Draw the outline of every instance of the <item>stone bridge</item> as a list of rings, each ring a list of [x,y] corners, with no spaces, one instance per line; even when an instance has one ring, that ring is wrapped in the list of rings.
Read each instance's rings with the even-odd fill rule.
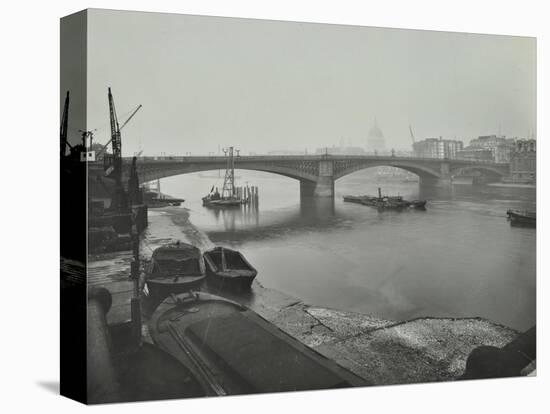
[[[334,180],[363,169],[381,166],[390,166],[406,170],[419,176],[421,185],[451,185],[453,177],[460,172],[471,170],[480,171],[495,177],[507,176],[509,172],[509,164],[451,159],[441,159],[387,156],[320,155],[278,156],[255,156],[235,156],[235,169],[262,171],[281,175],[299,180],[301,196],[334,197]],[[224,156],[167,156],[165,157],[139,157],[137,161],[139,179],[141,183],[172,176],[211,170],[226,169],[228,159]],[[125,181],[127,179],[131,158],[124,158]]]

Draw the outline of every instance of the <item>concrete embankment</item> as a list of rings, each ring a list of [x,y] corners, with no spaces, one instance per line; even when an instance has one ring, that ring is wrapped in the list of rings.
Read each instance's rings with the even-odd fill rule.
[[[481,318],[419,318],[408,321],[385,320],[361,314],[329,309],[307,304],[298,299],[263,286],[255,280],[250,293],[243,295],[227,295],[231,299],[237,301],[250,308],[281,329],[312,348],[374,384],[392,384],[437,381],[455,379],[463,373],[468,355],[474,348],[483,345],[502,347],[518,335],[517,331]],[[212,247],[210,240],[188,220],[188,214],[181,214],[182,209],[178,209],[178,214],[171,214],[171,207],[150,215],[150,224],[146,234],[142,251],[147,257],[156,246],[177,239],[192,243],[203,249]],[[91,281],[107,286],[118,286],[121,282],[121,274],[129,273],[129,254],[120,253],[107,256],[90,257]],[[129,303],[121,296],[121,305],[112,308],[123,310],[126,304],[129,312]],[[124,314],[112,315],[113,320],[124,318]]]

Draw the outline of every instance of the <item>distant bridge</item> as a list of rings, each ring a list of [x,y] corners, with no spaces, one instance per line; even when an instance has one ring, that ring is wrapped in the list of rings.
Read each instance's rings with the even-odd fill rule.
[[[272,173],[300,180],[301,196],[334,197],[334,180],[363,169],[381,166],[389,166],[399,168],[413,173],[420,177],[420,183],[424,185],[451,185],[453,177],[461,172],[471,170],[480,171],[496,177],[506,176],[509,172],[509,164],[451,159],[443,159],[388,156],[336,155],[316,155],[276,156],[271,155],[259,156],[235,156],[235,169],[252,170]],[[225,169],[227,164],[227,156],[166,156],[164,157],[138,157],[137,164],[139,180],[143,183],[166,177],[211,170]],[[126,181],[132,157],[124,158],[124,172]],[[95,167],[96,171],[100,166],[96,163]]]

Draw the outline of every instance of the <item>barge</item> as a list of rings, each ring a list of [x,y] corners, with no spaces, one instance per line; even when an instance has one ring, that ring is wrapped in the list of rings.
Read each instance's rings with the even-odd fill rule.
[[[531,227],[536,227],[536,212],[525,211],[513,210],[507,210],[507,216],[511,224],[511,225]]]
[[[205,252],[203,256],[206,268],[206,279],[208,284],[222,289],[227,288],[227,289],[246,290],[250,289],[252,282],[257,275],[257,271],[246,259],[239,251],[234,250],[222,247],[218,247]]]
[[[201,388],[207,390],[207,395],[225,395],[329,389],[370,385],[366,381],[296,340],[251,310],[235,302],[203,292],[190,292],[165,299],[153,314],[150,323],[150,333],[156,345],[174,357],[190,370],[193,376],[200,382]]]
[[[189,291],[199,289],[203,283],[205,278],[205,268],[200,249],[192,245],[178,241],[173,244],[160,247],[154,250],[151,262],[147,270],[145,281],[149,292],[152,297],[158,300],[163,299],[171,294],[175,294]]]
[[[427,200],[411,200],[413,201],[406,200],[401,196],[383,196],[379,187],[378,189],[378,197],[366,195],[360,196],[347,195],[343,197],[344,202],[350,202],[374,207],[380,210],[388,209],[399,210],[410,208],[423,210],[426,206]]]

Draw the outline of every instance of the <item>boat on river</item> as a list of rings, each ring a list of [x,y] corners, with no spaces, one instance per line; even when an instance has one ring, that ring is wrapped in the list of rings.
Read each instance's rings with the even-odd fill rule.
[[[237,191],[235,185],[235,175],[234,171],[235,167],[234,158],[234,147],[229,147],[227,151],[227,164],[222,191],[220,193],[217,188],[212,187],[209,194],[202,198],[203,206],[215,208],[232,208],[239,207],[246,201],[237,196]]]
[[[368,196],[360,196],[348,195],[344,195],[343,198],[344,202],[348,202],[353,203],[362,204],[363,199]]]
[[[208,207],[217,208],[221,208],[240,207],[242,204],[242,200],[232,196],[228,197],[221,197],[218,192],[214,192],[202,198],[203,206]]]
[[[250,289],[251,284],[257,274],[257,270],[253,267],[239,251],[234,250],[223,247],[217,247],[208,251],[203,254],[206,270],[206,279],[208,284],[222,289],[226,288],[230,289],[245,290]]]
[[[426,200],[411,200],[413,201],[409,201],[409,206],[410,208],[421,209],[425,209],[427,202]]]
[[[427,201],[425,200],[411,200],[413,201],[406,200],[401,196],[383,196],[379,187],[378,190],[378,197],[366,195],[359,196],[347,195],[343,197],[345,202],[350,202],[374,207],[380,210],[388,209],[399,210],[408,208],[421,209],[425,209]]]
[[[536,225],[536,212],[513,210],[509,209],[511,210],[507,210],[507,216],[510,221],[512,225],[535,227]]]
[[[209,395],[224,395],[328,389],[370,385],[364,380],[296,340],[251,310],[235,302],[203,292],[192,292],[173,296],[164,300],[152,315],[149,328],[154,343],[189,368]]]
[[[149,292],[152,297],[158,299],[162,299],[170,295],[189,291],[199,289],[206,278],[204,262],[200,249],[192,245],[178,241],[178,242],[160,247],[154,250],[145,280]]]
[[[160,208],[174,206],[180,206],[185,200],[181,198],[168,197],[161,192],[160,185],[160,178],[157,182],[155,191],[150,191],[150,184],[147,187],[149,190],[143,193],[143,204],[147,205],[149,209],[150,208]]]

